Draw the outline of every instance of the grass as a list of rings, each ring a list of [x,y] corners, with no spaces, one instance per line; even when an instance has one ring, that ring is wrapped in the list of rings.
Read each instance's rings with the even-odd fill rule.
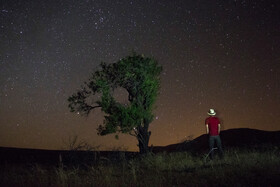
[[[128,160],[122,159],[117,162],[113,162],[107,159],[93,165],[59,166],[50,166],[34,164],[25,164],[19,165],[7,164],[1,165],[0,178],[0,186],[92,186],[96,186],[100,187],[105,186],[183,186],[279,186],[280,182],[280,151],[279,147],[271,147],[264,149],[256,149],[252,150],[240,149],[230,149],[226,150],[223,160],[217,158],[212,161],[208,160],[205,163],[205,155],[194,155],[187,152],[149,154],[145,156],[141,156]]]

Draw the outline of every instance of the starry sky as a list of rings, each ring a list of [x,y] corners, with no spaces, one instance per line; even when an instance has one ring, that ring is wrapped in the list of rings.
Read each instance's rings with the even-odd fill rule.
[[[96,110],[86,118],[69,111],[67,100],[98,67],[101,61],[113,63],[134,52],[156,58],[163,67],[161,78],[161,88],[154,112],[155,119],[150,126],[151,134],[150,145],[168,145],[205,134],[204,122],[209,108],[214,108],[222,122],[222,130],[234,128],[254,128],[264,130],[280,130],[279,118],[280,108],[280,3],[276,0],[197,0],[193,1],[180,0],[59,0],[37,1],[3,0],[0,4],[0,146],[48,149],[66,149],[69,138],[77,135],[80,141],[85,141],[94,146],[100,145],[104,151],[119,148],[138,151],[136,138],[129,135],[121,135],[118,141],[112,135],[98,137],[96,127],[103,122],[101,111]]]

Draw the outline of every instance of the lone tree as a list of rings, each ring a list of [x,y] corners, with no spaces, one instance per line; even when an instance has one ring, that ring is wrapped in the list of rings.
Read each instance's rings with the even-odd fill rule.
[[[134,54],[124,58],[113,64],[109,64],[101,63],[101,69],[93,73],[89,80],[85,82],[81,89],[68,98],[70,111],[72,112],[76,112],[87,117],[93,109],[100,107],[103,112],[105,118],[103,124],[98,126],[98,135],[105,135],[113,133],[125,133],[136,137],[138,141],[139,150],[141,154],[148,152],[148,145],[151,133],[149,130],[149,125],[152,121],[154,116],[152,115],[153,106],[158,95],[160,84],[160,75],[162,68],[155,59]],[[118,102],[113,95],[115,88],[124,88],[128,94],[128,104]]]

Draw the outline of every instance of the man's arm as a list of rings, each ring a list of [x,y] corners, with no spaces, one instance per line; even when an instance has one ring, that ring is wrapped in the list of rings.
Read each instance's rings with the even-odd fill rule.
[[[218,124],[218,132],[220,135],[220,126],[222,125]]]
[[[209,128],[207,123],[206,126],[206,134],[209,134]]]

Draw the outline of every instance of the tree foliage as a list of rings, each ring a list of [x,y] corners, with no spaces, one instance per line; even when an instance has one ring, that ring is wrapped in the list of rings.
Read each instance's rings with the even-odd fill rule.
[[[100,70],[94,72],[88,81],[84,83],[81,89],[68,98],[70,111],[73,112],[77,112],[82,115],[88,115],[94,109],[100,107],[105,114],[103,124],[98,126],[98,135],[105,135],[113,133],[127,133],[136,136],[139,142],[140,152],[147,152],[150,133],[148,131],[149,125],[153,118],[152,110],[159,92],[160,82],[160,75],[162,68],[155,59],[134,54],[121,59],[115,63],[110,64],[102,63],[100,65]],[[123,88],[127,91],[129,104],[120,103],[114,98],[113,93],[116,88]],[[88,100],[93,95],[100,95],[100,98],[95,97],[96,100]]]

